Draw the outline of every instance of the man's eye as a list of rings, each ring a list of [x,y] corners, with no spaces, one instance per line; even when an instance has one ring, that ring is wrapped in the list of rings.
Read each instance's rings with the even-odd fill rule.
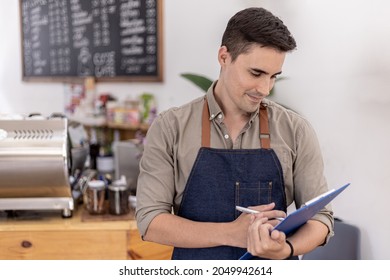
[[[262,73],[256,72],[251,72],[252,75],[256,77],[260,77]]]

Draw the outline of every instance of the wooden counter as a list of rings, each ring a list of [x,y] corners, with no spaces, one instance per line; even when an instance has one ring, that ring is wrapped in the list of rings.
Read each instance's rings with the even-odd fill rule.
[[[26,259],[30,260],[37,259],[41,260],[48,259],[58,260],[87,259],[170,259],[172,251],[171,247],[148,242],[142,241],[137,230],[136,223],[133,218],[107,215],[91,217],[81,208],[70,218],[62,218],[60,213],[56,212],[42,214],[25,218],[0,218],[0,259],[9,260]]]

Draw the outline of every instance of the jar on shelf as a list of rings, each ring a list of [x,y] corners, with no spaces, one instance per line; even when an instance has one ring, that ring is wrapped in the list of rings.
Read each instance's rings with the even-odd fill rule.
[[[128,214],[130,211],[129,202],[130,188],[126,184],[114,183],[108,187],[109,213],[113,215],[121,215]]]
[[[89,181],[84,195],[84,201],[87,211],[91,214],[104,214],[105,212],[105,190],[106,186],[104,181],[100,180],[91,180],[93,181]]]

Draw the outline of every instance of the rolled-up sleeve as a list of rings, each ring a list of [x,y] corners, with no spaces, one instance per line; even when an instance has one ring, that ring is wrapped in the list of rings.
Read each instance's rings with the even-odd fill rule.
[[[162,113],[153,123],[147,132],[147,136],[143,154],[140,163],[140,172],[137,183],[137,200],[136,215],[137,225],[142,237],[145,235],[151,221],[158,215],[162,213],[171,213],[174,194],[174,179],[172,149],[168,143],[172,143],[169,123]]]
[[[324,174],[324,166],[323,159],[318,139],[313,128],[305,119],[301,119],[296,134],[296,154],[294,162],[294,171],[293,178],[295,187],[294,190],[294,195],[296,206],[299,207],[304,203],[319,195],[328,191],[328,186]],[[315,215],[312,219],[322,222],[324,224],[328,227],[329,231],[325,244],[334,233],[334,223],[332,207],[329,203],[327,206]]]
[[[277,154],[282,166],[286,193],[287,203],[291,210],[298,208],[303,204],[317,196],[328,191],[328,185],[324,173],[324,164],[321,150],[317,136],[313,127],[305,118],[293,111],[285,108],[273,102],[269,101],[270,130],[271,134],[271,146]],[[330,204],[316,214],[312,219],[319,221],[326,225],[329,231],[326,239],[326,243],[333,234],[334,227],[333,212]]]

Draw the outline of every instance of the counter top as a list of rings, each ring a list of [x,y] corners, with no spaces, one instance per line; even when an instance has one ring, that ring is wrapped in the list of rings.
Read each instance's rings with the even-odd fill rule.
[[[81,205],[70,218],[62,218],[61,211],[49,211],[45,212],[31,211],[13,211],[14,217],[9,217],[5,211],[0,212],[0,260],[15,260],[19,259],[32,260],[77,260],[88,259],[92,260],[103,259],[115,260],[122,259],[171,259],[172,247],[144,241],[140,237],[134,217],[134,210],[126,215],[116,216],[107,214],[101,215],[90,215]]]
[[[134,218],[134,208],[129,214],[121,216],[115,216],[107,214],[101,215],[89,215],[82,205],[76,211],[74,211],[72,217],[64,219],[59,211],[16,211],[16,217],[6,217],[4,214],[0,219],[1,226],[0,228],[0,232],[9,231],[58,231],[60,228],[62,231],[71,230],[102,230],[100,229],[109,230],[137,230],[136,222]]]

